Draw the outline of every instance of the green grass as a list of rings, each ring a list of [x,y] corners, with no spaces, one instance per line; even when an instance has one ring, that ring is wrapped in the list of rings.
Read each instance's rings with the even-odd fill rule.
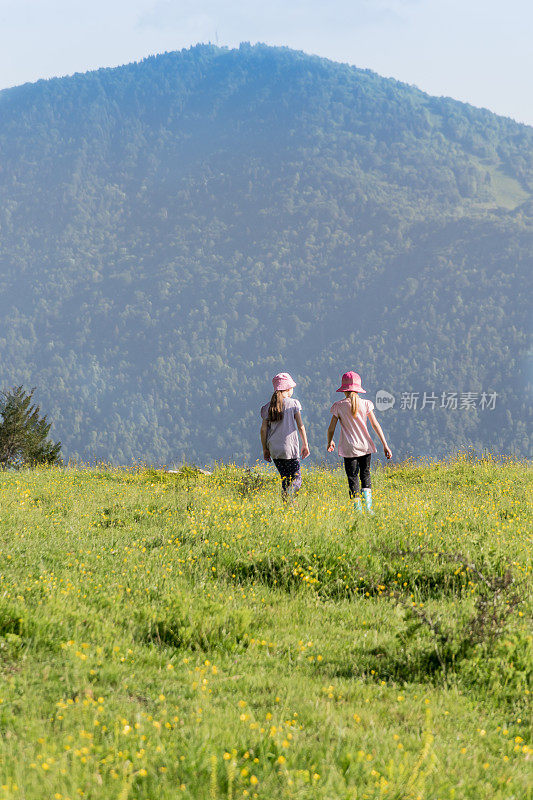
[[[0,799],[174,800],[178,798],[297,798],[313,800],[529,798],[528,779],[531,657],[530,472],[525,464],[460,458],[453,463],[407,464],[374,473],[375,517],[356,517],[347,499],[344,473],[306,470],[296,513],[280,504],[277,479],[270,471],[223,467],[202,478],[186,470],[178,477],[151,470],[48,470],[3,474],[0,480]],[[477,613],[485,597],[485,617]]]
[[[490,185],[494,199],[493,201],[486,201],[482,205],[488,208],[493,207],[495,201],[497,206],[509,210],[513,210],[531,198],[531,192],[526,191],[518,180],[507,173],[502,165],[498,166],[494,164],[486,163],[486,160],[473,157],[472,160],[481,170],[487,172],[490,176],[491,183]]]

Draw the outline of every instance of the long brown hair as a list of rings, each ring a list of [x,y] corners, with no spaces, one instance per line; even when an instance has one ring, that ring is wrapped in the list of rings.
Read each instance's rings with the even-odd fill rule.
[[[354,418],[356,417],[358,408],[358,397],[357,392],[353,391],[348,393],[347,399],[349,399],[351,408],[351,412]]]
[[[272,422],[276,421],[280,421],[283,417],[283,391],[274,391],[271,398],[268,413],[268,420]]]

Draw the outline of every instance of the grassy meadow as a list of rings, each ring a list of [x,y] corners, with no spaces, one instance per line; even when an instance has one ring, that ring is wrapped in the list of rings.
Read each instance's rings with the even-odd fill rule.
[[[533,751],[530,746],[531,596],[531,472],[526,464],[460,457],[453,461],[429,464],[406,463],[374,472],[374,517],[355,515],[349,502],[343,471],[306,470],[296,510],[282,505],[273,468],[220,467],[209,477],[184,468],[178,476],[150,469],[45,469],[0,475],[0,800],[177,800],[235,800],[239,798],[323,800],[399,800],[524,799],[530,797]]]

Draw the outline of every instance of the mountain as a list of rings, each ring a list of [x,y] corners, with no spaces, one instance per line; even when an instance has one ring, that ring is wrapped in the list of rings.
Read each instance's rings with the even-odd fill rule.
[[[283,48],[244,45],[234,51],[205,45],[145,59],[139,63],[25,85],[0,92],[0,358],[2,386],[37,386],[36,396],[67,456],[127,463],[136,460],[168,464],[181,461],[253,460],[259,456],[259,406],[270,398],[272,374],[285,369],[295,376],[315,459],[322,458],[330,406],[343,371],[358,370],[371,400],[381,388],[396,397],[394,406],[378,414],[396,456],[439,456],[465,446],[531,456],[527,353],[532,265],[533,128],[450,99],[431,97],[415,88],[365,71]]]

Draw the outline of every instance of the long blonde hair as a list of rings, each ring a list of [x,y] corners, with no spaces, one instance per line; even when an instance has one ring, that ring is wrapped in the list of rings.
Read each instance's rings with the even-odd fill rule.
[[[350,402],[351,412],[354,418],[356,417],[358,408],[358,397],[357,392],[353,391],[345,393],[347,398]]]
[[[283,391],[274,391],[271,398],[268,413],[268,420],[272,422],[276,421],[280,421],[283,417]]]

